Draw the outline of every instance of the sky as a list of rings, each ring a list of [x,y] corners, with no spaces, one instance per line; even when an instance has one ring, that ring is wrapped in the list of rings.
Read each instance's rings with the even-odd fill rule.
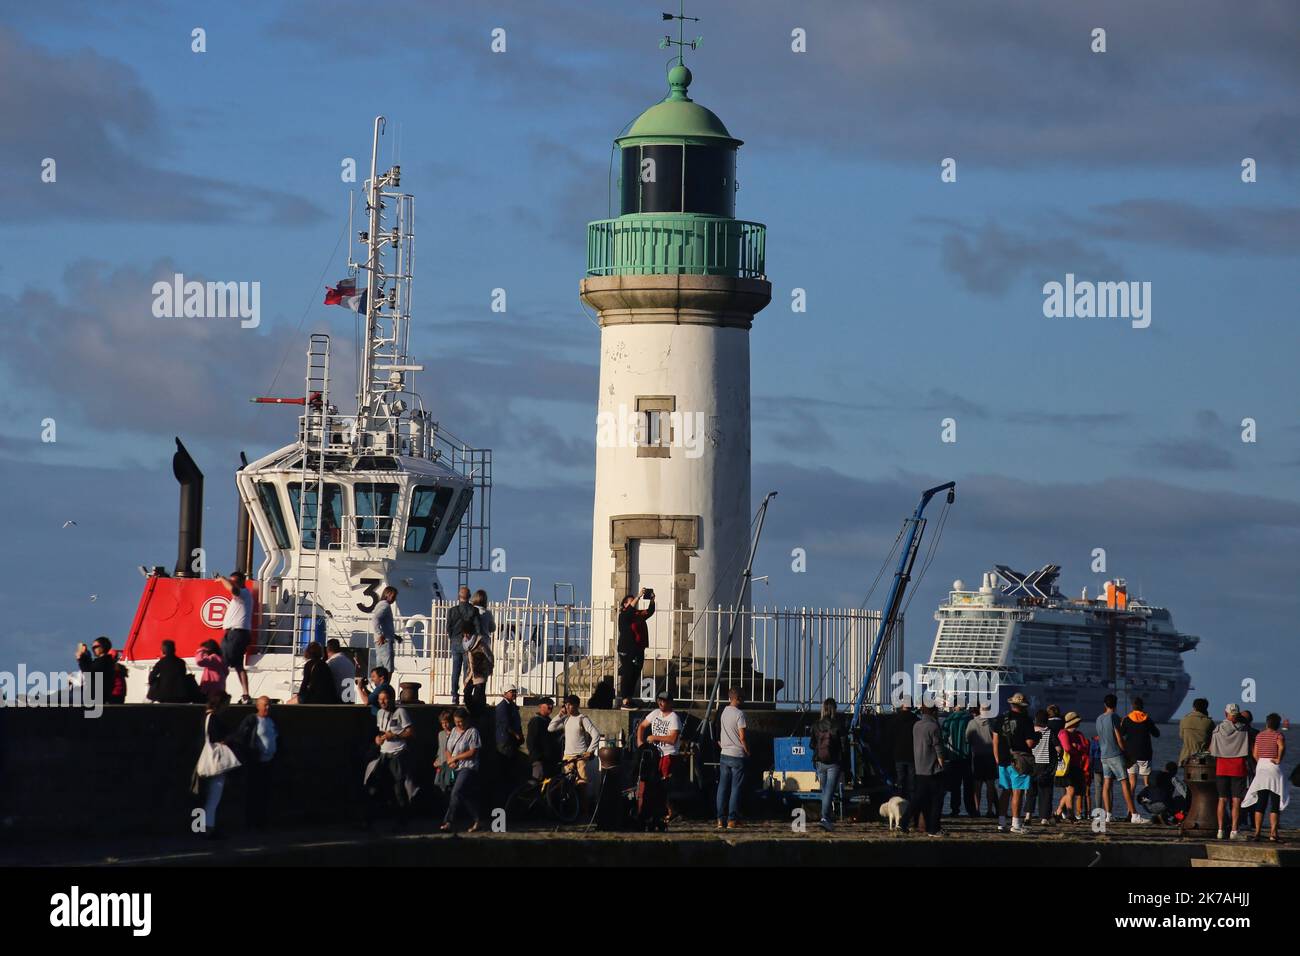
[[[901,2],[696,0],[691,92],[740,138],[738,217],[765,223],[773,299],[751,330],[754,500],[777,489],[758,557],[756,601],[787,606],[858,607],[923,487],[955,479],[959,495],[907,618],[907,659],[925,659],[933,639],[932,612],[955,578],[973,581],[998,562],[1025,570],[1056,563],[1067,593],[1121,575],[1203,642],[1186,660],[1196,689],[1219,706],[1254,681],[1258,709],[1298,710],[1300,674],[1300,420],[1297,416],[1297,259],[1300,252],[1300,16],[1293,2]],[[0,488],[6,534],[0,667],[70,667],[72,646],[99,633],[124,639],[142,582],[136,566],[173,563],[177,495],[168,460],[180,435],[206,474],[205,540],[211,569],[227,568],[234,548],[234,466],[291,440],[294,412],[249,404],[252,395],[295,392],[309,332],[330,332],[345,365],[357,330],[351,312],[322,305],[323,288],[346,273],[347,158],[364,167],[374,115],[388,116],[385,150],[418,200],[414,354],[430,368],[417,383],[445,427],[494,454],[493,542],[538,591],[588,581],[599,330],[578,299],[587,221],[607,218],[611,139],[666,92],[660,7],[644,2],[391,0],[363,23],[343,1],[199,4],[49,0],[0,13]],[[261,323],[153,317],[151,286],[178,271],[191,279],[261,283]],[[1045,316],[1043,285],[1081,280],[1150,282],[1150,322]],[[1091,571],[1095,548],[1106,549],[1107,574]],[[507,311],[492,312],[493,289],[506,289]],[[506,575],[485,575],[488,591],[504,592]]]

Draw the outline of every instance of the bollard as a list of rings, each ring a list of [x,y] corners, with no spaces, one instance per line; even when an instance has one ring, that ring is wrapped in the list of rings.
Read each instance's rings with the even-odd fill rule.
[[[1189,796],[1189,806],[1181,825],[1180,835],[1188,835],[1194,831],[1199,835],[1206,830],[1212,834],[1217,831],[1217,812],[1218,798],[1216,786],[1215,760],[1209,753],[1192,756],[1184,765],[1184,774]]]

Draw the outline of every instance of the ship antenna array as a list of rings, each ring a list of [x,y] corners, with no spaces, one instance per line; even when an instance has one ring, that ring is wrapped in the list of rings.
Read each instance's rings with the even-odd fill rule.
[[[349,267],[366,272],[363,339],[358,356],[357,422],[355,436],[358,451],[382,446],[388,439],[374,433],[396,436],[397,417],[405,406],[399,406],[396,395],[413,392],[408,376],[424,368],[409,361],[408,352],[414,245],[414,196],[390,190],[400,186],[401,168],[397,163],[381,173],[378,167],[380,138],[387,126],[383,115],[375,117],[369,177],[364,186],[368,228],[354,236],[365,246],[365,261],[360,264],[349,259]]]

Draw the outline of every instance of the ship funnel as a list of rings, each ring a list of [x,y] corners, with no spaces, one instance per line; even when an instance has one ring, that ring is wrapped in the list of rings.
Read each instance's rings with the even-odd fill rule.
[[[251,520],[247,509],[240,495],[237,505],[235,570],[248,575],[252,570],[252,547]],[[248,463],[245,453],[241,451],[240,456],[241,464],[237,471],[242,471]]]
[[[179,438],[175,438],[177,449],[173,457],[173,473],[180,486],[177,563],[174,572],[176,577],[200,577],[205,563],[198,560],[195,551],[201,548],[202,536],[202,521],[203,475]]]

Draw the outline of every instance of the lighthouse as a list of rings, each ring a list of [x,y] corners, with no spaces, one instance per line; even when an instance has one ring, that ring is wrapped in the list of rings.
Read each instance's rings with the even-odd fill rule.
[[[618,217],[589,223],[586,272],[580,298],[597,313],[601,335],[592,557],[592,607],[616,607],[624,596],[648,587],[655,592],[657,614],[650,619],[650,659],[711,657],[719,637],[713,628],[695,626],[706,609],[735,603],[749,543],[751,510],[750,333],[755,315],[770,302],[771,288],[765,272],[765,225],[736,218],[738,140],[715,113],[691,99],[692,74],[680,54],[691,43],[664,39],[680,49],[667,74],[667,97],[645,110],[616,141]]]

